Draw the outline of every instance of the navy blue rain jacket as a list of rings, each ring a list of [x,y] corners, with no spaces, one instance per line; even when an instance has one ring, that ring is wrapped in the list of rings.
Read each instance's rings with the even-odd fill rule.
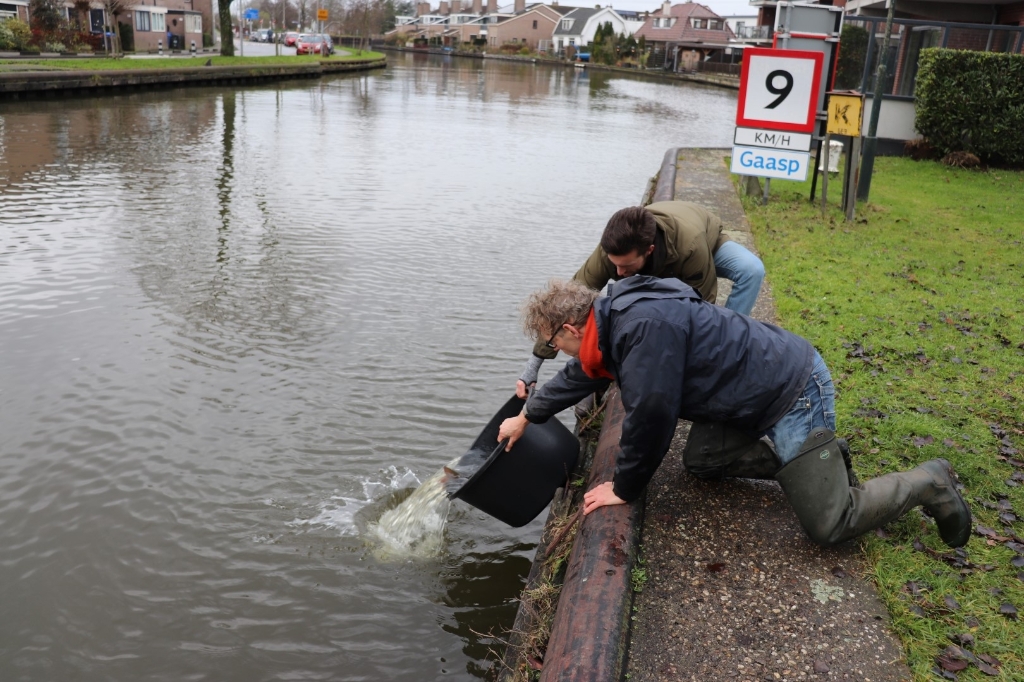
[[[627,502],[638,498],[668,450],[678,419],[705,422],[723,422],[759,435],[781,419],[801,395],[813,369],[814,349],[808,341],[787,331],[704,301],[696,291],[679,280],[634,276],[609,285],[608,295],[595,300],[594,311],[604,365],[618,383],[625,412],[614,482],[614,494]],[[584,373],[578,359],[573,359],[553,378],[533,394],[525,410],[528,421],[539,424],[611,382],[607,379],[592,379]]]

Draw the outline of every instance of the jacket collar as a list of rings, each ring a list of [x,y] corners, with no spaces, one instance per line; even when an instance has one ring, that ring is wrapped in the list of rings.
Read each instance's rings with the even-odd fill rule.
[[[702,302],[702,297],[690,286],[674,278],[659,278],[639,275],[608,283],[608,294],[595,300],[591,315],[596,326],[599,349],[604,367],[617,379],[618,358],[612,353],[611,324],[612,314],[621,312],[638,301],[648,299],[690,299]]]

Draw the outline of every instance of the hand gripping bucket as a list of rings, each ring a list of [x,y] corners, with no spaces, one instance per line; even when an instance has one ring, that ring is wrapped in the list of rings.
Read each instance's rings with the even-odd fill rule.
[[[460,461],[484,460],[482,465],[457,489],[449,493],[450,498],[460,499],[513,527],[523,526],[538,516],[551,501],[556,490],[565,485],[569,475],[576,466],[579,450],[579,440],[554,417],[543,424],[529,424],[520,439],[509,452],[504,452],[505,444],[496,442],[499,428],[503,420],[520,414],[525,401],[513,396],[489,422]]]

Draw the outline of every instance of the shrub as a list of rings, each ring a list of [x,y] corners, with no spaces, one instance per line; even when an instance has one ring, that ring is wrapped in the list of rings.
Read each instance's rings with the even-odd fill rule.
[[[5,50],[22,50],[27,46],[32,36],[29,25],[15,18],[8,18],[0,21],[0,49]]]
[[[132,25],[128,23],[118,22],[118,28],[122,51],[129,52],[134,51],[134,30]]]
[[[49,52],[57,53],[61,53],[66,52],[67,48],[63,43],[57,42],[47,42],[44,46],[44,51]]]
[[[932,48],[921,51],[916,92],[917,99],[916,128],[942,156],[959,151],[971,152],[983,162],[1024,167],[1024,56],[1001,53],[986,53]]]
[[[840,47],[835,78],[835,89],[860,89],[862,81],[868,43],[868,31],[863,27],[853,24],[845,24],[841,34]]]

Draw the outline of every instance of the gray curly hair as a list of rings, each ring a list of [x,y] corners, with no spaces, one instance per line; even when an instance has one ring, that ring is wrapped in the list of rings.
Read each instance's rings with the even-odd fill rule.
[[[550,335],[564,324],[568,323],[581,328],[584,325],[594,302],[600,294],[579,281],[551,279],[546,288],[532,293],[520,307],[524,332],[534,340]]]

